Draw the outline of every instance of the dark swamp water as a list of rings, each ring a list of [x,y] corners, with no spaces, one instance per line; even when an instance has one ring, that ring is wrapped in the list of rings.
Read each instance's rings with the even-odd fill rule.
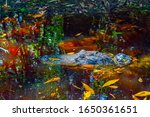
[[[150,1],[148,0],[143,1],[137,0],[117,0],[109,1],[89,0],[88,2],[84,0],[42,0],[44,1],[36,0],[32,1],[26,0],[5,0],[0,2],[0,99],[3,100],[80,100],[86,99],[93,100],[150,100]]]

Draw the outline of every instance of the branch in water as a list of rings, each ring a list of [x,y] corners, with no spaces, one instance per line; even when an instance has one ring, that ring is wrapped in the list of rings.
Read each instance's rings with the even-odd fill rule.
[[[0,50],[4,51],[5,53],[9,53],[9,51],[1,47],[0,46]]]

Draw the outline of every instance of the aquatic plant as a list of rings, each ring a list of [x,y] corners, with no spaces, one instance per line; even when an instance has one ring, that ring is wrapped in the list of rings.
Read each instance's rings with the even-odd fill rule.
[[[14,28],[10,28],[6,27],[7,32],[6,32],[5,36],[7,36],[9,32],[11,36],[10,40],[7,39],[8,42],[10,42],[7,46],[8,50],[10,54],[13,58],[13,66],[12,64],[13,68],[12,70],[16,72],[17,78],[22,79],[22,81],[27,81],[30,76],[28,75],[32,73],[34,74],[36,72],[35,67],[37,67],[37,59],[42,55],[46,53],[46,51],[50,51],[55,49],[57,45],[61,40],[63,37],[63,33],[62,28],[63,22],[62,17],[58,16],[59,17],[55,16],[56,17],[52,19],[53,23],[53,24],[46,25],[45,22],[41,21],[34,21],[34,24],[31,23],[29,27],[28,25],[30,24],[24,23],[26,24],[22,24],[22,20],[21,23],[18,19],[14,19],[12,23],[11,20],[5,21],[6,24],[10,22],[13,27]],[[50,32],[50,36],[52,37],[45,37],[47,36],[46,34]],[[9,69],[10,67],[11,66],[9,65],[5,68]],[[50,31],[46,29],[49,27],[50,27]],[[51,42],[47,39],[51,38]],[[3,34],[1,38],[4,37],[4,34]],[[3,48],[0,49],[4,50]],[[47,49],[51,48],[50,49],[50,50]],[[47,47],[49,48],[44,48]],[[29,71],[30,68],[30,73]]]
[[[55,16],[54,15],[51,19],[51,24],[46,26],[45,29],[46,30],[45,33],[45,37],[44,37],[46,41],[45,41],[47,46],[51,47],[54,51],[55,54],[58,54],[59,52],[59,50],[57,46],[63,39],[64,38],[63,25],[63,16],[59,15]]]
[[[105,78],[105,79],[102,78],[98,80],[94,80],[91,84],[90,86],[93,87],[92,91],[94,88],[95,93],[95,97],[98,93],[99,95],[99,99],[103,99],[103,96],[107,98],[106,99],[110,97],[108,97],[109,93],[108,95],[109,90],[116,89],[119,87],[119,86],[115,84],[115,83],[119,81],[121,79],[115,79],[109,80]],[[88,96],[86,95],[85,95],[86,97]],[[89,96],[88,100],[90,98]]]

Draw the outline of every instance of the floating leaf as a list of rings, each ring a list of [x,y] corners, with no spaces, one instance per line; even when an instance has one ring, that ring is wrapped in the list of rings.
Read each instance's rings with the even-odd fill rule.
[[[58,77],[54,77],[56,78],[53,78],[43,83],[45,84],[58,81],[59,80],[61,79]]]
[[[63,64],[66,65],[69,67],[74,67],[79,65],[76,63],[69,63],[67,64]]]
[[[8,34],[4,33],[1,37],[3,38],[4,37]]]
[[[143,79],[141,77],[137,80],[141,83],[143,82]]]
[[[114,98],[112,99],[116,99],[116,98],[113,94],[109,93],[110,96]]]
[[[94,69],[93,72],[95,73],[104,72],[101,70]]]
[[[76,52],[70,52],[66,54],[71,55],[75,53]]]
[[[110,53],[108,53],[109,56],[114,57],[114,54]]]
[[[135,94],[134,95],[134,96],[141,97],[150,96],[150,91],[143,91],[139,92]]]
[[[52,97],[56,96],[56,95],[55,91],[54,93],[51,93],[50,96]]]
[[[138,100],[140,99],[135,96],[133,94],[132,97],[134,100]]]
[[[77,37],[81,35],[83,33],[77,33],[75,36]]]
[[[119,79],[112,79],[114,80],[110,80],[105,83],[102,87],[110,86],[111,85],[119,81]]]
[[[55,91],[58,92],[58,88],[56,88]]]
[[[86,91],[91,92],[91,94],[95,94],[94,90],[89,86],[87,84],[83,83],[82,83],[84,88],[85,88]]]
[[[36,14],[31,17],[38,18],[39,18],[43,16],[45,14]]]
[[[72,85],[73,87],[77,89],[81,90],[81,88],[73,84]]]
[[[147,100],[147,97],[146,97],[142,100]]]
[[[88,100],[90,98],[91,94],[91,92],[89,91],[85,91],[83,97],[84,100]]]
[[[41,93],[43,92],[38,92],[39,95],[43,94]]]
[[[118,73],[122,73],[124,69],[125,68],[118,68],[113,70]]]
[[[116,21],[114,22],[119,23],[124,21],[120,19],[116,19]]]
[[[132,62],[135,63],[139,60],[138,59],[134,57],[132,57]]]
[[[85,64],[81,66],[84,68],[90,69],[94,69],[94,65],[89,64]]]
[[[109,88],[116,89],[119,87],[115,85],[111,85],[110,87],[109,85]]]
[[[18,85],[19,89],[20,88],[24,87],[22,85]]]

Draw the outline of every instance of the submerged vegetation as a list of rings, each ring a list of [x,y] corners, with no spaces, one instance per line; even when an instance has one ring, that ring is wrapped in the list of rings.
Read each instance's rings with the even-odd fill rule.
[[[139,100],[145,100],[150,99],[150,21],[150,1],[148,0],[101,0],[90,0],[87,2],[84,0],[36,0],[6,0],[0,1],[0,99],[48,99],[46,100],[55,99],[63,100],[63,99],[108,100],[130,99]],[[86,50],[87,54],[82,54],[77,58],[75,63],[69,63],[69,59],[65,58],[68,55],[73,57],[75,55],[82,50]],[[98,52],[104,53],[99,58],[103,64],[96,64],[96,58]],[[104,63],[109,63],[109,57],[116,63],[109,65]],[[61,64],[62,55],[66,63],[67,64]],[[119,54],[117,60],[115,60],[115,55]],[[88,54],[91,52],[96,53],[96,54]]]

